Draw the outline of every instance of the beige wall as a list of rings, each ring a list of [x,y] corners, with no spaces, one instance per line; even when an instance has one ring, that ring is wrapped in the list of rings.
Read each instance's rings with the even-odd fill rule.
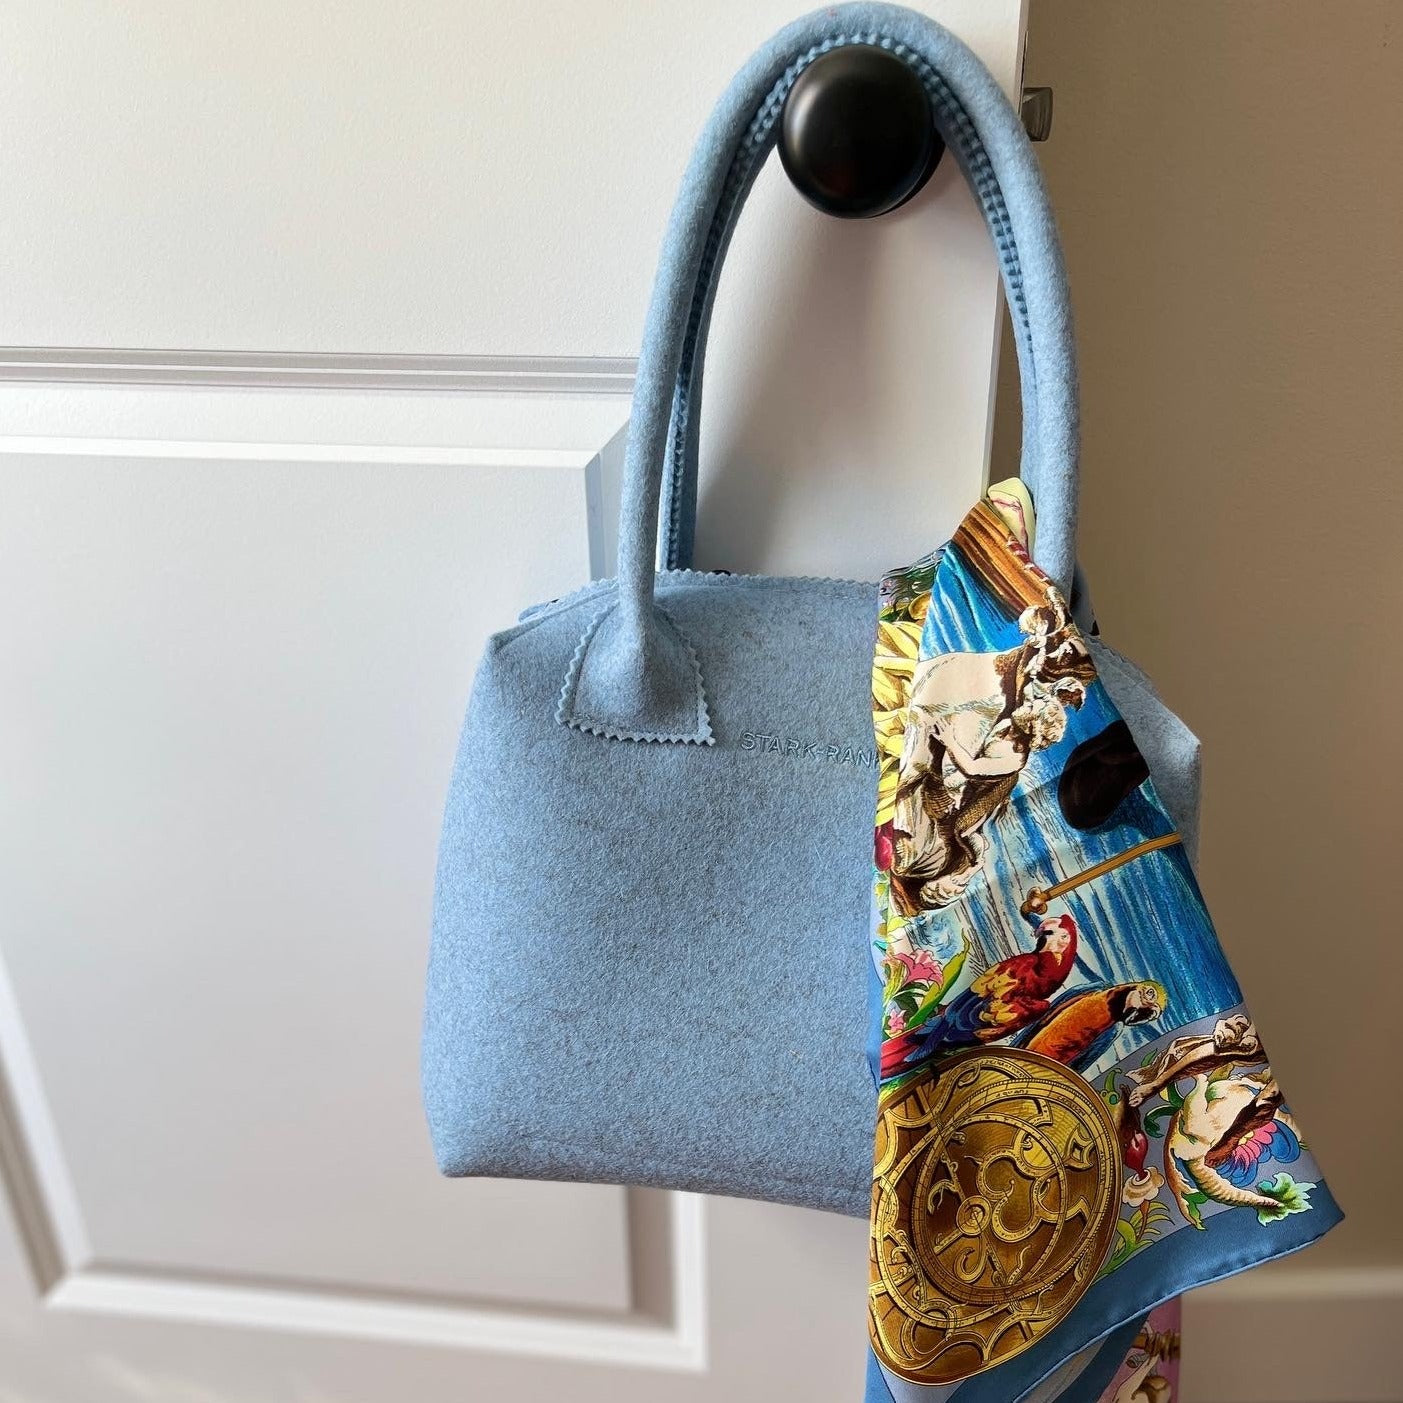
[[[1054,136],[1041,150],[1064,236],[1080,339],[1084,422],[1082,554],[1106,637],[1141,662],[1204,742],[1203,884],[1285,1086],[1350,1217],[1313,1262],[1403,1265],[1403,1215],[1397,1211],[1403,1144],[1398,1065],[1403,1029],[1403,747],[1396,709],[1403,686],[1403,419],[1399,399],[1403,351],[1403,4],[1359,0],[1327,6],[1308,0],[1119,5],[1083,0],[1033,0],[1026,81],[1055,87]],[[1011,347],[1006,346],[994,462],[999,476],[1015,465],[1018,433]]]

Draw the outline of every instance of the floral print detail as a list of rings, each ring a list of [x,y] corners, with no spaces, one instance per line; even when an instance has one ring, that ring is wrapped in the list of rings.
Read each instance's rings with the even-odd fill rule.
[[[1243,1135],[1232,1148],[1222,1168],[1223,1176],[1231,1183],[1240,1187],[1250,1184],[1257,1175],[1259,1166],[1272,1159],[1284,1164],[1298,1160],[1301,1149],[1300,1143],[1292,1129],[1281,1121],[1271,1120]]]
[[[940,981],[943,973],[929,951],[924,949],[912,952],[898,952],[890,957],[904,972],[904,983],[919,982],[931,983]]]
[[[1132,1207],[1137,1207],[1158,1195],[1165,1182],[1163,1174],[1155,1167],[1151,1166],[1134,1173],[1126,1180],[1122,1195],[1122,1201]]]

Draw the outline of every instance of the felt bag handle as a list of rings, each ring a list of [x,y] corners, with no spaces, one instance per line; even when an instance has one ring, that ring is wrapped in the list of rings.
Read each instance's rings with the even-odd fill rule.
[[[937,123],[979,199],[997,249],[1019,357],[1024,431],[1022,474],[1038,504],[1039,530],[1046,530],[1038,563],[1070,594],[1074,563],[1077,463],[1075,351],[1066,303],[1066,283],[1052,218],[1036,162],[1016,115],[1017,132],[1007,132],[1010,109],[1000,90],[993,91],[994,107],[1004,107],[1001,136],[1017,150],[993,171],[994,186],[980,168],[988,158],[987,148],[978,154],[951,141],[941,114],[943,103],[932,94]],[[661,494],[660,563],[667,570],[691,567],[696,525],[703,362],[724,254],[749,186],[734,191],[730,209],[717,209],[727,219],[712,258],[703,262],[686,321],[687,330],[673,396]],[[1023,201],[1026,217],[1047,226],[1051,247],[1015,242],[1004,189],[1022,182],[1033,182]],[[1025,285],[1031,280],[1056,296],[1042,302],[1056,319],[1035,338]],[[1049,442],[1038,433],[1039,371],[1044,379],[1041,398],[1052,421],[1071,423],[1071,437]],[[896,7],[865,4],[824,12],[825,18],[872,18],[875,10],[896,11]],[[773,113],[776,120],[790,86],[815,55],[804,54],[785,76]],[[911,60],[896,44],[877,37],[841,38],[841,42],[877,42]],[[755,159],[756,175],[779,131],[774,119],[771,139]],[[1068,485],[1064,490],[1045,490],[1054,476]],[[966,63],[979,64],[967,48],[961,56]],[[982,146],[981,128],[976,119],[974,136]],[[964,47],[946,33],[950,46]]]
[[[816,12],[783,28],[741,69],[719,102],[693,154],[664,241],[636,377],[622,491],[617,595],[579,642],[562,690],[558,718],[567,725],[614,739],[711,743],[701,670],[693,648],[655,603],[655,568],[659,544],[666,562],[689,556],[696,489],[695,421],[698,417],[704,344],[720,266],[744,200],[773,146],[785,97],[802,70],[823,54],[847,44],[879,44],[910,64],[929,92],[935,124],[965,173],[994,238],[1017,334],[1024,417],[1021,472],[1038,506],[1037,563],[1068,592],[1074,571],[1078,410],[1070,315],[1060,249],[1042,178],[1020,121],[988,70],[963,43],[929,17],[893,4],[854,3]],[[659,508],[666,473],[668,506],[665,532],[659,531]]]

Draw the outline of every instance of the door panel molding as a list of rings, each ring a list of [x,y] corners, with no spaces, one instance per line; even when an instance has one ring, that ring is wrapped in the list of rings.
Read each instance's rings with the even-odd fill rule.
[[[631,1188],[626,1196],[633,1302],[623,1317],[559,1307],[509,1310],[468,1299],[458,1302],[282,1280],[253,1281],[103,1263],[94,1256],[9,976],[0,958],[0,1177],[43,1304],[59,1312],[85,1312],[187,1323],[288,1331],[683,1372],[702,1372],[706,1367],[704,1205],[702,1195]]]
[[[66,1271],[42,1293],[49,1309],[251,1329],[290,1331],[412,1345],[446,1347],[532,1357],[690,1373],[706,1369],[703,1199],[698,1195],[629,1190],[630,1246],[653,1257],[653,1268],[642,1280],[667,1281],[659,1300],[636,1290],[632,1308],[620,1319],[567,1310],[507,1310],[468,1302],[454,1303],[276,1281],[254,1283],[107,1267],[96,1263]],[[634,1218],[653,1224],[661,1213],[667,1219],[668,1237],[642,1236],[634,1227]]]
[[[625,1308],[447,1294],[320,1280],[112,1260],[95,1247],[20,996],[20,982],[0,951],[0,1192],[17,1228],[37,1304],[56,1315],[89,1315],[299,1333],[688,1373],[706,1368],[704,1210],[699,1196],[629,1188],[624,1197]],[[283,464],[324,472],[326,464],[394,469],[426,466],[559,475],[576,483],[579,534],[572,553],[584,575],[599,576],[608,562],[610,527],[603,521],[600,494],[611,492],[619,441],[617,406],[593,402],[532,399],[529,415],[489,396],[476,397],[475,434],[428,399],[415,421],[426,443],[397,437],[401,412],[394,398],[366,394],[261,396],[221,389],[100,392],[77,385],[56,385],[48,399],[11,401],[24,410],[9,422],[40,431],[0,436],[0,460],[18,458]],[[358,410],[381,426],[366,442],[294,441],[288,435],[314,428],[312,410],[327,418]],[[28,397],[43,387],[9,386],[6,395]],[[70,434],[46,431],[53,420],[70,424]]]
[[[230,388],[443,391],[486,394],[631,395],[636,362],[633,357],[261,352],[257,351],[36,346],[0,346],[0,382],[29,382]]]

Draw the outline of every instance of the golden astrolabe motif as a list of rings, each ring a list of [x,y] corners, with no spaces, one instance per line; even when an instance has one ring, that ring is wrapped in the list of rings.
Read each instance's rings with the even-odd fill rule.
[[[1095,1278],[1115,1235],[1122,1175],[1118,1140],[1109,1110],[1083,1078],[1061,1063],[1018,1048],[982,1048],[950,1057],[881,1095],[874,1162],[870,1250],[869,1331],[875,1355],[893,1374],[918,1383],[949,1384],[1001,1363],[1033,1345],[1066,1316]]]

